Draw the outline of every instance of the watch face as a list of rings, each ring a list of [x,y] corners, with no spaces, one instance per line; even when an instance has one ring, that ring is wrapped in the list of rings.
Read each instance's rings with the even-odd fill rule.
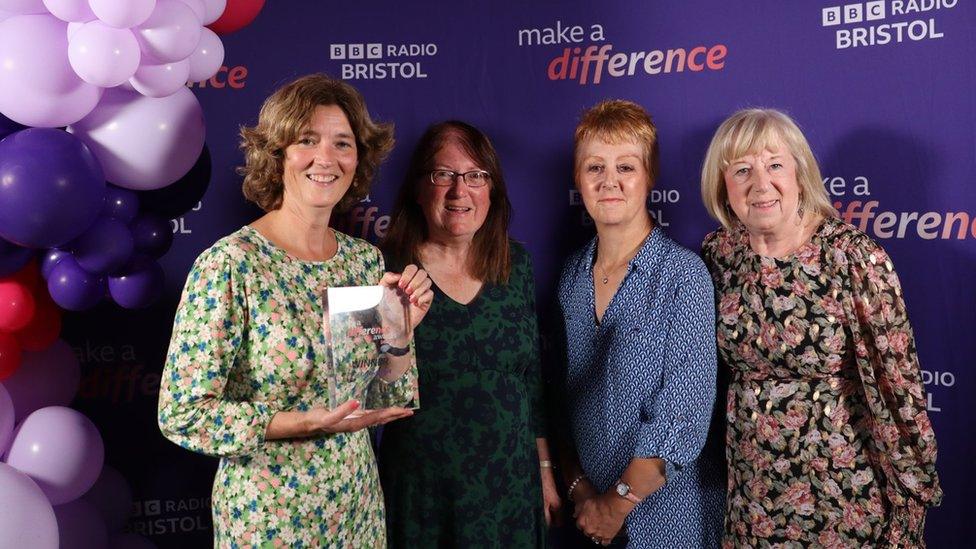
[[[616,485],[616,492],[621,496],[626,496],[630,491],[630,486],[625,483],[621,482]]]

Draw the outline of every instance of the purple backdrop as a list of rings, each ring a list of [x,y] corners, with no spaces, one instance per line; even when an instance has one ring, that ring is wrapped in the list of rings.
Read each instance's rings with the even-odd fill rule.
[[[540,303],[547,303],[564,256],[592,232],[571,187],[572,131],[583,108],[610,97],[636,100],[651,112],[660,128],[662,170],[653,208],[668,233],[693,250],[714,226],[701,204],[698,188],[700,163],[712,131],[725,116],[743,106],[771,106],[789,111],[804,129],[820,161],[827,188],[850,220],[877,238],[891,254],[902,279],[916,336],[940,450],[938,466],[946,493],[943,506],[929,514],[927,537],[932,547],[968,546],[976,533],[976,486],[964,459],[976,449],[969,425],[972,415],[964,400],[976,387],[969,361],[976,352],[976,340],[970,334],[976,315],[973,276],[976,270],[976,193],[973,189],[976,68],[973,5],[955,0],[887,0],[850,4],[831,2],[615,2],[607,6],[585,1],[520,3],[444,2],[363,2],[351,4],[294,0],[269,3],[252,26],[225,38],[226,66],[212,81],[191,85],[204,107],[214,176],[199,207],[173,222],[175,245],[162,262],[167,274],[166,297],[150,310],[134,313],[103,306],[87,314],[66,316],[65,338],[77,348],[85,375],[76,405],[96,421],[106,442],[106,461],[121,470],[133,485],[136,511],[127,528],[149,536],[161,547],[203,546],[210,543],[209,494],[216,461],[181,450],[159,436],[155,418],[157,391],[174,309],[190,262],[215,240],[255,218],[259,212],[244,202],[234,169],[241,161],[236,138],[239,124],[254,124],[261,102],[278,84],[315,70],[346,78],[363,92],[375,118],[396,123],[397,148],[381,170],[369,199],[355,209],[343,226],[352,235],[374,239],[386,229],[390,205],[414,143],[428,123],[460,117],[486,130],[498,147],[514,204],[513,236],[527,244],[535,263]]]

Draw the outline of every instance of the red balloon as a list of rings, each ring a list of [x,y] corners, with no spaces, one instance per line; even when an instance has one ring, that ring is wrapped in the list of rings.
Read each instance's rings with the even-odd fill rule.
[[[29,323],[34,314],[35,308],[35,302],[28,285],[12,279],[6,279],[0,282],[0,331],[13,332],[22,328]]]
[[[14,334],[22,350],[36,352],[46,349],[56,341],[60,333],[61,327],[61,311],[45,292],[36,298],[35,312],[30,322],[23,328]]]
[[[20,365],[21,361],[21,349],[16,339],[13,335],[4,332],[0,332],[0,380],[6,379],[15,372]]]
[[[236,31],[250,24],[257,16],[265,4],[265,0],[227,0],[226,8],[221,16],[215,21],[207,26],[218,35],[225,35]]]

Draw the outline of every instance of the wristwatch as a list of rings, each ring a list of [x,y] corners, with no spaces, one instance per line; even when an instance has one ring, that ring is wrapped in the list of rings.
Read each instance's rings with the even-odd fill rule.
[[[637,497],[634,493],[632,493],[630,485],[625,482],[619,479],[615,487],[616,493],[621,497],[635,504],[636,505],[641,503],[642,499]]]
[[[406,355],[409,351],[409,346],[405,347],[396,347],[391,345],[387,343],[383,343],[379,346],[378,350],[380,353],[384,353],[393,356],[397,356],[397,357]]]

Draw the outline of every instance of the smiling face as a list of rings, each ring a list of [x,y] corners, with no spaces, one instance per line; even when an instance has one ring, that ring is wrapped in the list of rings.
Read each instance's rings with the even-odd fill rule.
[[[357,147],[355,137],[344,111],[337,105],[320,105],[315,108],[307,126],[292,144],[284,149],[283,176],[284,190],[282,208],[317,209],[326,209],[330,212],[341,199],[352,183],[357,168]]]
[[[796,175],[797,164],[791,152],[778,137],[774,136],[761,151],[749,153],[732,161],[723,173],[729,203],[734,213],[750,233],[757,233],[784,236],[798,229],[801,220],[798,212],[800,200],[800,188]]]
[[[649,216],[646,203],[652,184],[644,162],[645,152],[642,146],[633,142],[623,142],[614,144],[595,138],[582,142],[577,150],[575,173],[576,182],[588,214],[593,218],[598,230],[603,226],[616,225],[628,225],[635,222],[646,223]]]
[[[431,183],[428,174],[424,174],[425,180],[421,182],[418,201],[426,219],[429,239],[438,240],[471,240],[484,223],[489,211],[490,203],[491,182],[483,186],[474,188],[468,187],[461,177],[457,177],[450,186],[437,186]],[[433,170],[448,170],[458,173],[464,173],[476,170],[485,170],[485,167],[476,164],[455,139],[448,137],[433,158]]]

